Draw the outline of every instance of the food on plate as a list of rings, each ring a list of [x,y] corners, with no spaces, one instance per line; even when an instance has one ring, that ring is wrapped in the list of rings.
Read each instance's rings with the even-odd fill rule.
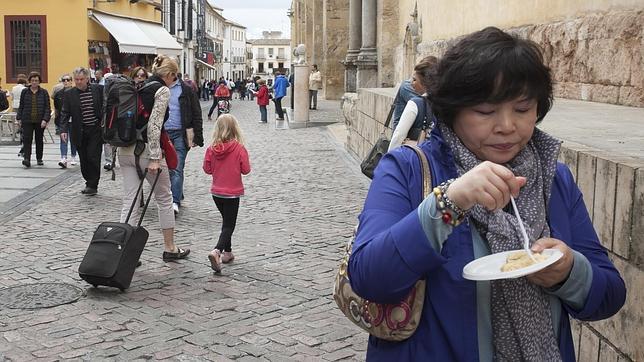
[[[501,272],[507,272],[523,268],[545,260],[549,257],[536,252],[531,255],[534,257],[535,261],[532,260],[526,251],[519,251],[511,253],[507,256],[506,262],[501,268]]]

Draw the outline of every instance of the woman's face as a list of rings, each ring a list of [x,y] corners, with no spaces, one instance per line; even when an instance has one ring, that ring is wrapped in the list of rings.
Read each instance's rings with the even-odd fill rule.
[[[421,95],[425,93],[426,91],[424,87],[422,85],[420,81],[421,81],[422,75],[416,72],[414,72],[411,79],[411,83],[412,87],[416,92],[416,93]]]
[[[164,82],[166,86],[170,86],[175,82],[177,78],[175,73],[169,73],[162,77],[161,78]]]
[[[136,72],[134,79],[135,83],[139,83],[145,81],[147,78],[147,73],[145,70],[141,69]]]
[[[458,113],[453,122],[454,131],[464,145],[480,159],[484,161],[489,161],[500,164],[505,164],[514,158],[528,142],[532,136],[536,124],[537,114],[537,100],[520,97],[514,100],[496,104],[484,103],[465,108]]]
[[[62,79],[63,84],[65,88],[69,88],[73,86],[72,80],[71,76],[64,76]]]

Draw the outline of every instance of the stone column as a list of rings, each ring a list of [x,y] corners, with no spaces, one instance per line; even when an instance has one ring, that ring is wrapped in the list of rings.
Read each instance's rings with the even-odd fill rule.
[[[377,33],[377,0],[362,0],[362,15],[361,40],[362,42],[357,62],[357,88],[373,88],[378,86],[378,70],[377,65],[378,63],[376,45]]]
[[[309,99],[308,90],[308,82],[310,69],[308,64],[296,64],[294,67],[294,104],[293,120],[289,120],[289,128],[301,128],[306,127],[309,120],[309,108],[308,103]]]
[[[349,9],[349,47],[347,53],[346,59],[344,63],[345,67],[345,92],[356,92],[356,83],[357,69],[355,63],[358,57],[362,41],[362,0],[350,0]]]

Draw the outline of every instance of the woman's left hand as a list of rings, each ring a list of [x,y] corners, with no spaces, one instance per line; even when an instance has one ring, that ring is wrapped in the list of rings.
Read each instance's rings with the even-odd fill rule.
[[[540,252],[546,249],[555,248],[561,251],[563,255],[558,261],[539,271],[527,276],[527,279],[531,282],[542,287],[549,288],[566,280],[568,277],[572,268],[574,259],[572,251],[563,241],[552,238],[543,238],[538,240],[532,245],[531,250],[534,252]]]

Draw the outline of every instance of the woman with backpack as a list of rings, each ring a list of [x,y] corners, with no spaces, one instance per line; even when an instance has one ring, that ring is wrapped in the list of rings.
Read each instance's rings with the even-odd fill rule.
[[[155,58],[152,70],[153,75],[146,81],[146,85],[139,93],[145,112],[149,114],[147,125],[147,135],[145,143],[138,141],[132,146],[118,148],[119,161],[123,177],[123,187],[124,193],[121,216],[121,222],[125,222],[133,200],[136,196],[142,170],[148,169],[146,178],[151,186],[159,171],[159,178],[154,191],[164,243],[163,261],[172,261],[186,258],[191,250],[180,248],[175,244],[174,237],[175,217],[174,213],[169,171],[161,144],[163,124],[168,115],[167,111],[170,98],[169,86],[177,82],[178,66],[175,60],[163,55],[159,55]],[[133,208],[130,223],[134,225],[138,219],[139,208]]]

